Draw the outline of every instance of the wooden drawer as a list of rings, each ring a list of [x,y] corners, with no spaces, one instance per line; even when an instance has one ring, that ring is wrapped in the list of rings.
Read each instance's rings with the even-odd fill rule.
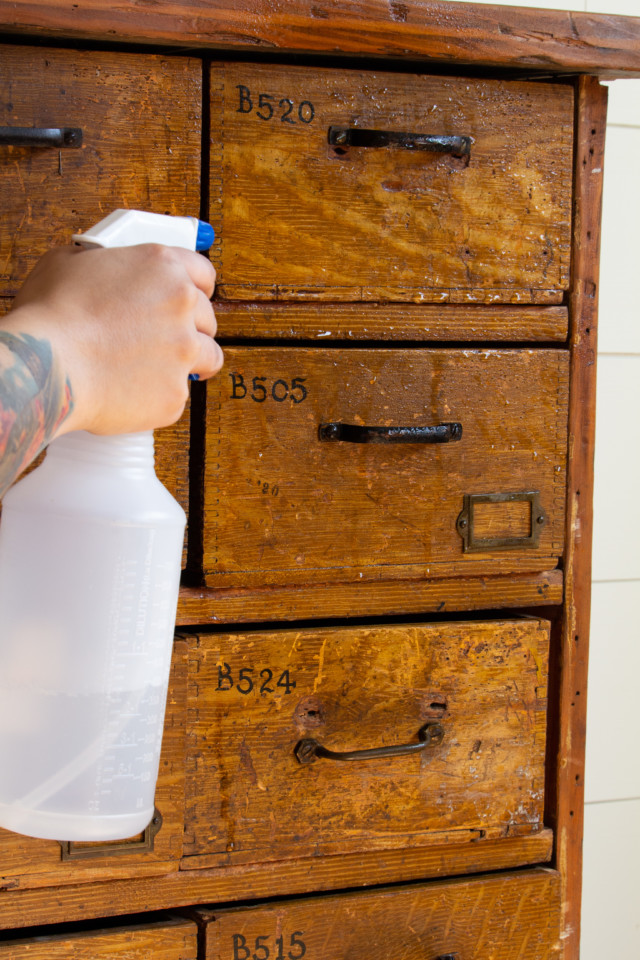
[[[220,237],[213,259],[218,270],[218,295],[225,299],[306,299],[560,303],[569,279],[573,129],[573,89],[567,85],[239,63],[211,66],[211,212]],[[469,138],[469,157],[419,149],[425,135]],[[330,144],[336,130],[339,136],[378,141],[391,133],[389,147]],[[423,136],[408,149],[398,142],[398,133]]]
[[[171,919],[150,923],[60,934],[53,933],[29,938],[0,941],[0,958],[7,960],[113,960],[193,960],[197,960],[197,928],[195,922],[180,918]]]
[[[189,681],[184,868],[262,862],[528,835],[542,830],[549,623],[541,619],[358,628],[346,627],[204,635],[189,638]],[[389,757],[358,757],[351,762],[315,755],[308,739],[337,752],[410,745],[409,752]]]
[[[347,960],[397,960],[497,960],[548,960],[559,955],[560,887],[558,875],[546,869],[499,876],[425,884],[356,894],[320,897],[251,908],[202,912],[201,922],[206,929],[206,960],[267,960],[268,956],[278,960],[323,960],[328,957]]]
[[[141,208],[160,213],[197,215],[200,208],[201,68],[197,61],[183,58],[27,47],[3,46],[0,61],[0,127],[65,127],[82,129],[82,147],[41,147],[0,145],[0,205],[3,227],[0,237],[0,295],[14,294],[38,258],[54,244],[69,244],[72,232],[86,229],[117,207]]]
[[[567,412],[568,354],[563,350],[264,348],[227,348],[225,371],[208,384],[204,522],[204,568],[207,585],[250,588],[262,585],[426,577],[552,569],[563,547]],[[322,425],[352,425],[355,431],[363,426],[421,428],[460,423],[461,436],[444,443],[382,443],[319,439]]]

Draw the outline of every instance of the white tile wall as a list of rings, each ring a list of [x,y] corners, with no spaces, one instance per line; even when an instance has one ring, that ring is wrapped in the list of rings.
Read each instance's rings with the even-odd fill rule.
[[[585,811],[584,876],[581,951],[581,960],[638,960],[640,937],[640,799],[606,803],[588,804]]]
[[[640,17],[640,12],[638,0],[586,0],[585,8],[588,12],[631,16]],[[637,957],[632,959],[637,960]]]
[[[640,321],[638,303],[638,283],[640,267],[637,238],[640,221],[640,191],[638,187],[640,148],[640,81],[629,81],[636,97],[637,125],[621,126],[608,124],[604,167],[603,240],[600,282],[600,299],[603,321],[599,327],[598,350],[602,353],[640,353]],[[618,95],[616,88],[625,81],[616,81],[610,85],[610,98],[619,117],[627,97]]]
[[[640,677],[640,592],[637,581],[594,582],[592,594],[592,637],[588,693],[589,703],[587,730],[586,797],[587,804],[617,799],[640,798],[640,747],[636,741],[640,732],[635,716],[640,706],[638,699],[638,681]],[[640,888],[638,894],[640,914]]]
[[[640,579],[640,354],[600,354],[598,358],[597,378],[596,433],[593,578],[602,581]],[[607,297],[600,309],[600,323],[604,326],[617,320],[618,314],[611,309]],[[604,234],[603,256],[610,257]],[[640,250],[637,263],[640,269]]]
[[[640,79],[634,80],[621,80],[608,82],[609,91],[608,120],[609,125],[616,125],[640,127]],[[638,15],[640,15],[640,2],[636,1],[638,5]]]

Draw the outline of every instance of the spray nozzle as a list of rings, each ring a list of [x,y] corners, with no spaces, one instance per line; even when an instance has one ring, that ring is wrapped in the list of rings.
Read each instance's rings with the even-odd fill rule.
[[[194,250],[208,250],[214,241],[215,235],[212,225],[193,217],[182,217],[151,213],[144,211],[118,209],[83,233],[73,235],[72,240],[87,247],[118,247],[149,243],[159,243]]]

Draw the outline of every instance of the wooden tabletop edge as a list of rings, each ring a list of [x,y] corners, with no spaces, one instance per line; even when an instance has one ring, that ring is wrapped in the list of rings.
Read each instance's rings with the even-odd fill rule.
[[[161,45],[198,51],[253,51],[256,55],[289,53],[394,59],[445,65],[526,70],[534,74],[590,73],[607,78],[640,76],[640,18],[564,11],[425,0],[295,0],[278,6],[269,0],[194,0],[157,4],[141,4],[136,0],[122,0],[116,6],[109,0],[12,0],[0,0],[0,29],[6,34],[42,38]]]

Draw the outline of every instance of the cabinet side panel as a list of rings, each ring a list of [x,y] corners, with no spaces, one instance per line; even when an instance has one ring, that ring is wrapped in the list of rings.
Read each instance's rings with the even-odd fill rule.
[[[580,934],[581,850],[583,823],[587,661],[590,599],[594,437],[595,433],[596,344],[599,250],[607,92],[594,78],[582,77],[577,83],[574,203],[574,237],[570,307],[571,343],[571,365],[569,427],[569,449],[566,521],[565,601],[559,654],[558,695],[559,706],[556,781],[557,794],[549,809],[557,830],[557,861],[563,882],[564,926],[564,960],[578,960]]]

